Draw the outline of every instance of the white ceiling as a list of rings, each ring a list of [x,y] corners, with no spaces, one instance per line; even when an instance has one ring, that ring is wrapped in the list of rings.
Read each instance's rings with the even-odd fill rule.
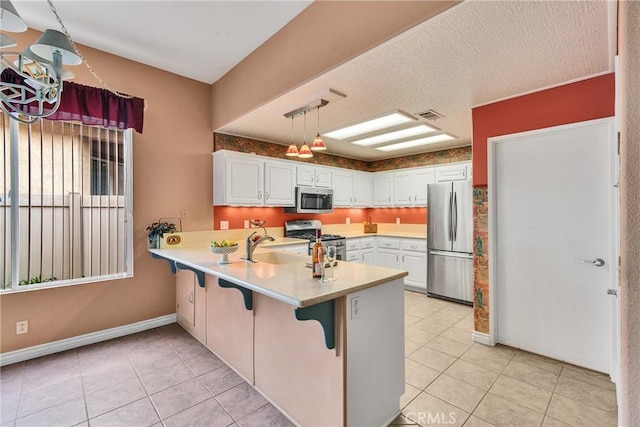
[[[226,125],[216,131],[285,144],[291,140],[291,122],[283,114],[318,98],[318,94],[331,88],[346,94],[348,98],[321,108],[321,131],[327,131],[398,109],[411,113],[434,109],[446,117],[430,123],[459,138],[454,141],[389,153],[325,138],[329,153],[365,160],[374,160],[471,144],[471,107],[611,71],[615,52],[615,1],[474,1],[468,0],[345,64]],[[213,83],[309,5],[311,1],[140,1],[54,0],[62,20],[77,42],[207,83]],[[59,28],[45,0],[12,0],[13,4],[31,28]],[[307,139],[312,139],[316,129],[316,114],[307,117]],[[295,120],[297,143],[302,139],[302,117]]]
[[[64,24],[76,42],[187,77],[210,84],[216,81],[308,6],[313,0],[225,1],[157,1],[139,0],[135,1],[115,0],[108,1],[92,0],[53,0],[54,5]],[[12,0],[13,5],[29,27],[40,30],[50,28],[61,30],[46,0]]]
[[[331,88],[348,95],[345,99],[320,109],[321,133],[398,109],[411,113],[433,109],[446,117],[430,123],[456,136],[457,140],[388,153],[325,138],[329,153],[370,161],[471,144],[472,131],[471,107],[613,70],[613,56],[616,50],[610,48],[611,36],[615,37],[615,20],[609,25],[610,11],[615,12],[615,3],[598,1],[466,1],[411,30],[232,122],[217,131],[285,144],[291,141],[291,121],[282,115],[317,98],[318,93]],[[312,139],[317,127],[316,112],[307,117],[307,140]],[[294,124],[297,144],[302,140],[303,119],[299,115]]]

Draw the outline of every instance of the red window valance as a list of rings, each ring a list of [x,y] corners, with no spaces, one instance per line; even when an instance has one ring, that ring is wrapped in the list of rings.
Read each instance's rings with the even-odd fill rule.
[[[66,81],[63,86],[60,104],[58,110],[46,118],[49,120],[78,121],[88,125],[99,125],[105,127],[115,127],[122,130],[132,128],[142,134],[144,114],[144,99],[136,97],[126,98],[117,95],[107,90]],[[7,68],[2,73],[1,77],[2,81],[17,84],[23,84],[23,78],[12,70]]]

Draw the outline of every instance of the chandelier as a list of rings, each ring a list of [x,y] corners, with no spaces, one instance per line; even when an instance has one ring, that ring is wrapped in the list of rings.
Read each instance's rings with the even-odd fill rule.
[[[59,107],[64,80],[75,78],[74,74],[64,69],[62,65],[80,65],[83,59],[59,17],[51,0],[47,0],[51,9],[65,33],[49,28],[30,46],[22,52],[5,52],[4,48],[16,46],[16,42],[2,32],[0,48],[0,70],[2,77],[0,81],[0,108],[18,121],[31,123],[55,113]],[[3,0],[0,4],[0,30],[10,32],[24,32],[28,27],[9,0]]]
[[[312,151],[326,150],[326,147],[319,133],[320,125],[319,112],[320,108],[327,105],[330,102],[324,99],[320,99],[315,101],[284,114],[285,118],[292,120],[292,132],[291,143],[286,152],[286,156],[292,157],[307,158],[313,157]],[[317,134],[310,148],[306,141],[306,117],[307,113],[314,110],[317,110],[318,117],[317,128]],[[299,150],[294,142],[293,127],[293,119],[299,115],[304,115],[304,129],[303,144]]]

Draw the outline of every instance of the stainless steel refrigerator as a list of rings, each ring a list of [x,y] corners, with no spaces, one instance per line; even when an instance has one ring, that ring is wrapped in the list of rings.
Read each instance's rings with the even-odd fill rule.
[[[473,255],[472,204],[472,187],[470,181],[458,181],[454,182],[433,184],[428,184],[428,212],[427,233],[428,261],[427,294],[431,296],[444,298],[472,305],[473,297]]]

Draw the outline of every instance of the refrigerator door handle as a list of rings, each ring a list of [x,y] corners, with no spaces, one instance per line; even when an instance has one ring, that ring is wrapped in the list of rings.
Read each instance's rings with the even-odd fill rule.
[[[443,251],[431,250],[428,252],[433,255],[436,255],[449,257],[460,258],[469,259],[473,258],[473,254],[467,253],[460,253]]]
[[[454,192],[453,205],[453,215],[452,213],[453,219],[453,241],[457,241],[458,218],[457,196],[457,192]]]
[[[453,194],[454,193],[450,192],[449,203],[449,209],[448,216],[449,228],[448,233],[449,241],[453,241],[453,220],[452,222],[453,216]]]

